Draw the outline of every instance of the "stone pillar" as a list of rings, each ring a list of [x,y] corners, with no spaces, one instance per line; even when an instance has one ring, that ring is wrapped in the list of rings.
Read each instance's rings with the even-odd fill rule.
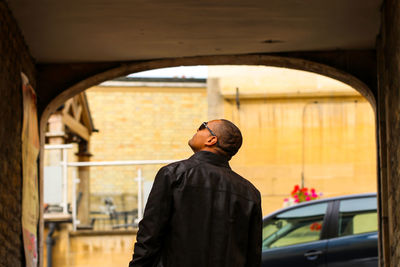
[[[382,14],[381,34],[377,41],[378,63],[378,105],[377,109],[378,115],[379,139],[379,161],[380,167],[378,188],[379,198],[379,219],[380,233],[379,240],[380,266],[400,266],[400,212],[397,210],[400,205],[400,93],[400,2],[396,0],[388,0],[383,3]]]
[[[223,117],[223,97],[221,93],[220,87],[219,78],[210,78],[208,79],[207,80],[207,90],[208,112],[208,120],[218,119]]]
[[[59,145],[65,143],[65,127],[62,121],[62,116],[61,112],[56,112],[50,116],[48,120],[48,131],[46,132],[46,136],[48,139],[48,144],[53,145]],[[58,166],[62,158],[62,151],[54,149],[46,151],[46,159],[45,157],[46,165],[51,166]]]
[[[78,167],[78,177],[80,181],[78,185],[78,193],[77,198],[81,194],[81,197],[77,206],[78,212],[77,217],[80,222],[79,228],[87,228],[90,224],[90,167]],[[79,162],[85,162],[90,161],[91,154],[89,153],[89,149],[90,143],[82,140],[79,144],[79,150],[77,154]]]
[[[64,128],[64,124],[62,121],[62,116],[61,112],[57,111],[57,112],[53,113],[48,120],[48,131],[46,134],[46,138],[47,136],[49,140],[48,144],[64,144],[65,140],[64,136],[65,136]]]

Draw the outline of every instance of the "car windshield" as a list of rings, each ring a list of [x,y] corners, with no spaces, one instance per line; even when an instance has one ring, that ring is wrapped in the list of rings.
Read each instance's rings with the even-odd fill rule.
[[[263,229],[263,244],[262,242],[263,249],[267,249],[291,245],[319,240],[322,228],[323,220],[327,207],[327,203],[321,203],[319,204],[311,205],[290,210],[279,214],[265,222]]]

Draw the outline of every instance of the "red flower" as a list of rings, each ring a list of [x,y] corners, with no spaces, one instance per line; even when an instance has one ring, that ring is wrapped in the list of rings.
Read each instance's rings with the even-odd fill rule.
[[[295,195],[298,191],[300,189],[298,185],[295,185],[294,189],[291,193],[291,195]]]
[[[315,222],[310,225],[310,230],[313,231],[320,231],[322,228],[322,224],[318,223],[319,222]]]
[[[296,204],[297,203],[298,203],[306,201],[310,201],[318,198],[321,195],[317,195],[317,194],[314,188],[311,188],[310,190],[306,187],[303,188],[298,185],[295,185],[292,192],[291,191],[291,196]]]

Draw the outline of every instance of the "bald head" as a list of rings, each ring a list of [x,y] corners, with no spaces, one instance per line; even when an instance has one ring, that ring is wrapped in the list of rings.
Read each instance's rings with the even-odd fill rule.
[[[241,132],[238,127],[231,122],[227,120],[223,119],[213,121],[213,123],[218,140],[218,147],[222,149],[227,155],[230,158],[236,154],[240,148],[242,144],[242,136]]]
[[[193,136],[188,142],[188,144],[195,153],[199,151],[209,151],[214,153],[223,155],[229,159],[237,153],[242,144],[242,136],[240,130],[231,122],[227,120],[223,119],[213,120],[202,124],[197,131]]]

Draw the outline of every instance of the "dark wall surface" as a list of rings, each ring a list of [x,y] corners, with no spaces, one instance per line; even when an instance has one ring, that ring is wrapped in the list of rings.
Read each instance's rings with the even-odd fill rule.
[[[386,0],[383,7],[381,36],[378,39],[378,106],[380,158],[380,173],[379,188],[380,196],[379,200],[380,210],[380,225],[381,229],[380,244],[381,266],[400,266],[400,214],[399,210],[400,204],[400,97],[400,4],[399,0]]]
[[[2,0],[0,0],[0,109],[0,266],[15,267],[24,266],[24,260],[21,224],[22,181],[21,158],[21,137],[22,115],[22,93],[21,72],[24,72],[30,80],[31,84],[35,86],[35,70],[34,63],[25,44],[22,36],[15,21],[12,16],[6,3]]]

